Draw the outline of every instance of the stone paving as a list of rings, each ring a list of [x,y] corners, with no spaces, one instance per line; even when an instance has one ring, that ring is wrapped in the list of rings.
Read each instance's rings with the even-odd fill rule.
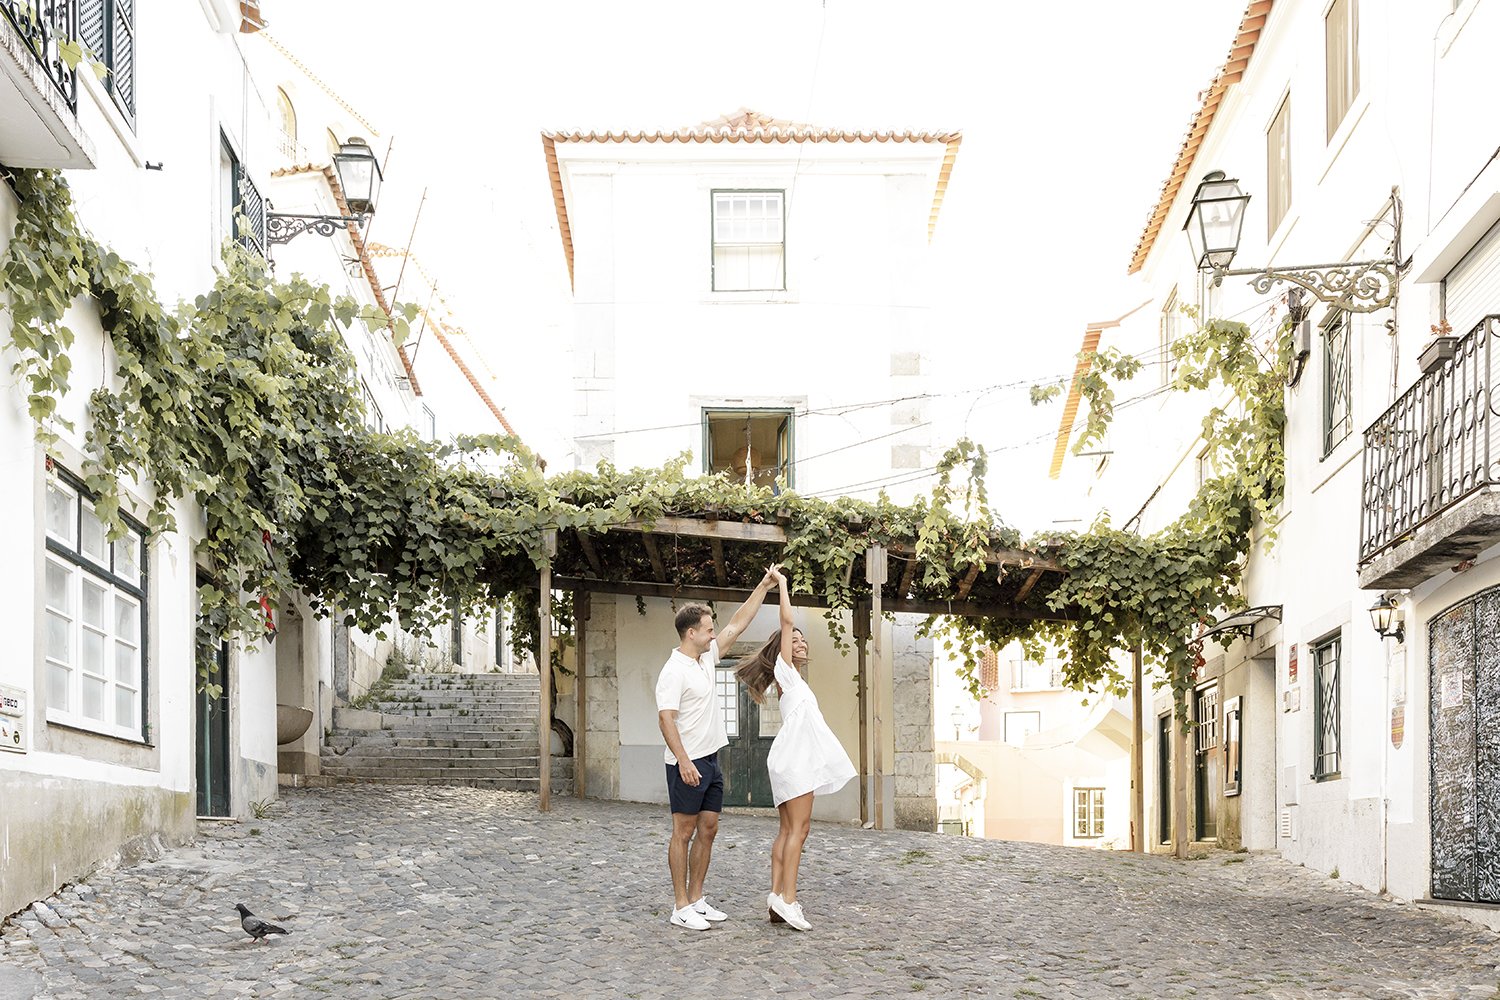
[[[206,826],[198,844],[133,867],[100,872],[6,924],[0,939],[0,997],[505,997],[710,998],[770,997],[1500,997],[1500,937],[1442,912],[1392,903],[1271,857],[1217,854],[1192,862],[1034,845],[814,825],[800,894],[815,930],[805,935],[765,922],[771,818],[729,814],[723,820],[708,888],[732,920],[709,933],[670,928],[665,852],[666,814],[661,807],[556,799],[551,815],[539,815],[532,794],[481,789],[355,786],[289,791],[264,819]],[[259,945],[241,933],[233,906],[240,902],[292,932]]]

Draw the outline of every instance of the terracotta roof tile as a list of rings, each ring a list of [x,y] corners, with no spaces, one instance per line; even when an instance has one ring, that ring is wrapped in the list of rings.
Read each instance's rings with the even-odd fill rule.
[[[1069,441],[1081,400],[1081,382],[1090,369],[1103,331],[1120,326],[1126,319],[1149,304],[1149,299],[1116,319],[1091,323],[1086,328],[1077,357],[1074,374],[1060,420],[1048,477],[1056,480],[1059,476],[1066,456]]]
[[[574,276],[574,251],[570,223],[556,150],[556,143],[649,143],[824,142],[940,143],[946,146],[929,215],[928,234],[931,242],[962,137],[962,131],[855,131],[829,128],[777,118],[743,107],[732,114],[671,131],[543,131],[542,141],[571,287]]]
[[[1192,166],[1197,154],[1229,86],[1239,81],[1248,65],[1275,0],[1252,0],[1246,10],[1226,61],[1207,90],[1203,92],[1200,105],[1191,122],[1171,172],[1162,188],[1160,196],[1133,254],[1127,273],[1134,274],[1141,269]]]

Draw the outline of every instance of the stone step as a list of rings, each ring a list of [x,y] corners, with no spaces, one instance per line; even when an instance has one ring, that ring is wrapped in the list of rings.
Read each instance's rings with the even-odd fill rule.
[[[357,763],[326,759],[321,762],[321,774],[333,777],[361,776],[365,777],[454,778],[467,780],[478,778],[537,778],[538,768],[534,759],[528,764],[521,762],[509,762],[484,766],[416,766],[407,762],[394,760],[382,762],[378,759]],[[554,774],[572,776],[571,761],[564,766],[560,763],[552,768]]]
[[[388,690],[412,692],[437,692],[441,691],[493,693],[536,691],[540,689],[540,679],[534,675],[519,675],[494,681],[483,680],[475,682],[441,682],[402,680],[390,682],[387,686]]]
[[[538,748],[536,743],[493,746],[456,747],[399,745],[382,741],[357,744],[343,752],[330,751],[323,759],[350,760],[397,758],[415,760],[530,759],[536,761]]]
[[[480,737],[451,737],[429,734],[414,736],[393,736],[387,731],[375,733],[334,734],[325,740],[325,747],[335,751],[346,751],[358,746],[397,746],[418,748],[425,747],[454,750],[469,750],[480,748],[536,747],[538,743],[534,727],[530,732],[508,734],[498,733]]]
[[[480,789],[537,792],[540,778],[533,776],[528,778],[422,779],[375,777],[342,777],[334,779],[340,783],[394,785],[431,785],[471,787]],[[573,784],[571,776],[565,777],[554,774],[551,784],[553,795],[572,795]]]

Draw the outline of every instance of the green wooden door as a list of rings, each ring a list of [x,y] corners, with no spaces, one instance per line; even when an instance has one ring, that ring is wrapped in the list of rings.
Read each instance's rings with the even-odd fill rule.
[[[721,707],[725,713],[726,732],[730,743],[720,754],[721,769],[725,778],[725,806],[774,806],[766,760],[780,720],[773,695],[766,711],[751,698],[748,689],[734,681],[732,666],[720,666],[718,674]]]

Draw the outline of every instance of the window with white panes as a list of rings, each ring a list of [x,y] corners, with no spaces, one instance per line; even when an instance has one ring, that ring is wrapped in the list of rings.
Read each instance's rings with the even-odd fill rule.
[[[1326,137],[1331,140],[1340,126],[1359,91],[1360,80],[1358,50],[1358,0],[1333,0],[1325,17],[1326,130]]]
[[[144,697],[147,659],[144,641],[147,591],[144,530],[128,518],[124,535],[111,541],[90,497],[70,475],[58,474],[47,482],[43,650],[48,721],[133,740],[145,740]]]
[[[1268,239],[1275,233],[1288,212],[1292,197],[1292,184],[1290,154],[1290,94],[1281,104],[1266,133],[1267,147],[1267,233]]]
[[[1074,837],[1087,839],[1102,838],[1104,831],[1104,788],[1074,788]]]
[[[361,396],[365,411],[365,424],[371,431],[384,432],[386,428],[380,408],[366,382],[362,378],[360,382]]]
[[[779,694],[774,684],[766,693],[764,702],[759,708],[759,737],[765,739],[773,739],[780,731],[782,724],[782,718],[779,703]]]
[[[738,689],[734,669],[730,667],[716,669],[716,689],[724,721],[726,736],[731,739],[738,738]]]
[[[1167,385],[1175,374],[1176,363],[1173,353],[1173,346],[1181,335],[1182,312],[1177,290],[1174,286],[1168,296],[1161,313],[1159,324],[1159,345],[1161,385]]]
[[[711,288],[715,291],[768,291],[785,289],[785,192],[778,190],[712,191],[712,253]]]

